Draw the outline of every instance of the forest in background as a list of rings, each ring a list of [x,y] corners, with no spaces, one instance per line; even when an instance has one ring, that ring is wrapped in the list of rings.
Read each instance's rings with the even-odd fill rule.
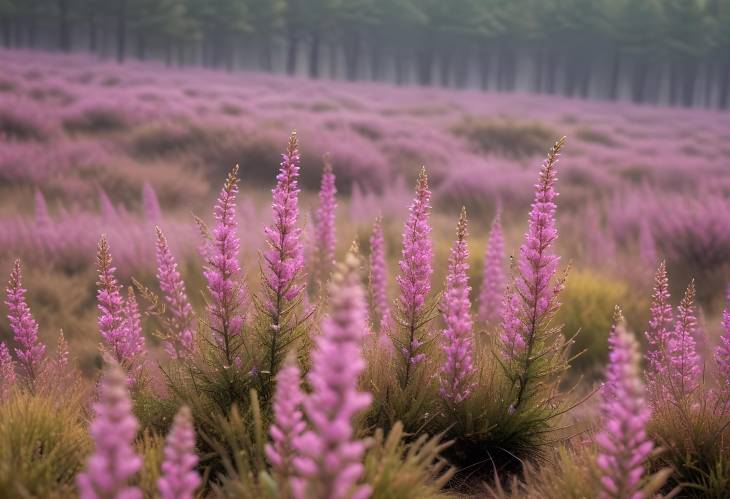
[[[200,65],[213,68],[256,70],[327,78],[553,94],[576,97],[727,109],[730,105],[730,0],[151,0],[0,0],[0,37],[4,47],[86,51],[122,62],[129,58],[161,61],[169,65]]]

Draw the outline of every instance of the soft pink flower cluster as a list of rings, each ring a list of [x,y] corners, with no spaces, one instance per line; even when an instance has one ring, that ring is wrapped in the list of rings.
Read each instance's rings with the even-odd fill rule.
[[[371,298],[379,332],[382,333],[388,331],[390,327],[391,315],[387,292],[387,275],[384,238],[382,224],[382,218],[378,217],[373,225],[372,232],[370,238],[370,254],[369,258]]]
[[[640,367],[641,358],[638,343],[632,334],[627,332],[622,324],[618,324],[612,331],[610,341],[611,349],[607,374],[607,384],[610,388],[604,396],[602,407],[604,419],[604,429],[595,437],[599,447],[597,463],[602,473],[601,480],[601,489],[598,495],[599,499],[643,499],[643,494],[640,490],[641,479],[644,472],[644,465],[654,446],[646,434],[646,427],[651,415],[645,400]]]
[[[76,476],[80,499],[141,499],[142,493],[138,487],[130,486],[129,481],[142,467],[142,460],[135,452],[133,444],[139,425],[132,412],[132,404],[127,387],[126,378],[120,367],[112,361],[105,371],[99,389],[99,400],[94,406],[95,417],[90,426],[90,431],[95,443],[95,448],[87,462],[85,471]]]
[[[27,382],[32,386],[36,379],[42,373],[45,354],[45,346],[38,340],[38,325],[32,315],[25,298],[26,291],[22,284],[22,272],[20,260],[15,260],[7,289],[7,296],[6,303],[8,307],[8,317],[15,341],[19,346],[15,351],[18,362]]]
[[[298,184],[300,157],[296,133],[291,133],[286,153],[282,155],[282,159],[276,185],[272,192],[273,224],[264,230],[269,247],[263,255],[266,262],[265,281],[272,292],[268,305],[270,313],[278,316],[284,303],[276,303],[280,300],[293,301],[301,292],[305,284],[296,282],[304,267],[304,252],[301,240],[301,229],[297,226],[299,213],[298,196],[300,191]]]
[[[471,377],[474,371],[472,360],[473,324],[470,310],[471,306],[469,295],[471,288],[468,281],[469,257],[467,242],[467,225],[466,210],[462,209],[457,229],[457,238],[451,250],[445,292],[442,302],[442,315],[446,327],[443,331],[443,349],[445,357],[440,374],[440,395],[455,405],[466,399],[472,391],[474,383]]]
[[[558,236],[556,224],[556,199],[558,194],[555,190],[559,152],[564,140],[562,139],[556,143],[542,167],[538,182],[535,186],[535,195],[529,216],[529,225],[519,252],[513,286],[503,305],[502,333],[503,355],[508,359],[514,360],[515,356],[520,356],[525,347],[529,348],[536,334],[551,311],[558,307],[557,296],[562,288],[562,284],[553,282],[559,260],[558,256],[554,254],[552,247]]]
[[[168,245],[167,240],[160,228],[156,226],[157,240],[156,244],[157,278],[171,313],[172,337],[163,343],[165,349],[170,356],[174,358],[189,357],[193,350],[193,310],[188,299],[185,285],[177,268],[177,263]]]
[[[504,248],[501,221],[501,209],[498,208],[490,229],[487,248],[484,259],[483,279],[479,297],[479,319],[485,323],[492,324],[498,321],[502,317],[505,291]]]
[[[162,474],[157,483],[161,499],[194,499],[196,489],[201,485],[201,479],[195,468],[199,460],[195,452],[195,435],[191,412],[188,407],[183,406],[176,415],[171,429],[167,437],[164,452],[164,460],[161,467]]]
[[[214,210],[215,225],[211,239],[203,250],[206,263],[204,271],[211,299],[208,308],[210,319],[210,326],[215,341],[224,354],[229,365],[233,363],[236,355],[235,339],[242,337],[244,322],[243,310],[247,298],[242,279],[239,257],[240,242],[237,233],[236,198],[238,191],[237,166],[228,176],[217,200]]]
[[[352,418],[368,406],[371,400],[370,394],[358,391],[359,377],[366,367],[361,351],[363,338],[367,329],[367,310],[358,270],[360,263],[357,257],[350,253],[342,267],[333,277],[330,287],[331,313],[324,320],[312,356],[312,367],[307,377],[312,393],[303,400],[304,411],[310,428],[294,441],[298,456],[293,460],[297,475],[292,481],[292,487],[295,497],[303,499],[310,497],[334,499],[354,498],[361,499],[369,496],[370,490],[368,486],[356,484],[364,471],[361,459],[366,447],[365,442],[355,440]]]
[[[431,236],[431,228],[429,224],[431,192],[428,186],[428,178],[424,169],[422,169],[417,181],[415,197],[410,207],[403,235],[402,256],[399,262],[400,274],[397,278],[397,282],[400,288],[399,304],[404,325],[408,330],[408,335],[401,346],[401,350],[406,366],[406,374],[412,366],[421,362],[425,359],[425,354],[419,351],[424,342],[424,334],[418,335],[416,329],[420,314],[431,289],[431,283],[433,251]]]
[[[336,195],[337,191],[335,183],[335,177],[331,164],[328,159],[325,159],[325,165],[322,176],[319,194],[319,205],[316,214],[316,237],[317,251],[319,258],[321,277],[324,280],[329,272],[335,260],[336,235],[335,228],[335,214],[337,206]]]
[[[130,371],[135,370],[140,367],[141,359],[145,352],[138,306],[131,290],[126,301],[122,298],[119,285],[114,274],[115,269],[112,265],[112,258],[109,246],[106,238],[103,235],[99,243],[97,259],[98,283],[97,299],[99,312],[98,322],[100,333],[110,353],[116,361]],[[129,381],[134,381],[134,374]]]

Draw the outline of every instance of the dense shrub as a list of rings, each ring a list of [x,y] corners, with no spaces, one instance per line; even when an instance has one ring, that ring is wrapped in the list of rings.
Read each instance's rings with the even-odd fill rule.
[[[473,146],[482,152],[517,158],[533,156],[543,152],[557,134],[544,124],[537,122],[521,122],[516,120],[469,116],[453,127],[453,133],[465,137]]]

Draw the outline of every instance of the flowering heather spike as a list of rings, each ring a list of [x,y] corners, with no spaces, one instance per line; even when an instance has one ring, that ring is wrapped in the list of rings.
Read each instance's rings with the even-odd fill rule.
[[[95,442],[95,450],[87,461],[85,471],[79,474],[76,479],[81,499],[100,499],[113,498],[135,499],[143,497],[139,488],[129,486],[130,479],[140,470],[142,463],[140,457],[135,454],[133,444],[138,428],[138,423],[132,412],[132,405],[126,383],[125,375],[117,364],[112,361],[105,369],[99,390],[99,400],[94,405],[95,417],[90,426],[90,432]]]
[[[715,357],[723,386],[724,391],[728,394],[730,394],[730,313],[727,309],[723,311],[723,318],[722,322],[723,328],[723,332],[720,339],[720,343],[716,349],[715,353]]]
[[[100,189],[99,194],[99,199],[101,215],[103,220],[108,223],[113,221],[117,219],[118,215],[117,210],[106,192],[102,189]]]
[[[387,288],[387,275],[383,232],[382,227],[382,218],[378,217],[375,221],[370,238],[370,289],[371,297],[375,314],[379,321],[379,333],[389,330],[390,316],[390,308],[388,303]]]
[[[298,195],[300,191],[298,184],[300,158],[296,132],[291,133],[286,152],[282,157],[276,185],[272,192],[272,205],[273,223],[264,230],[269,249],[264,254],[266,265],[264,280],[268,289],[265,306],[271,320],[271,338],[269,370],[273,374],[276,369],[278,350],[281,344],[280,339],[286,333],[280,330],[282,325],[282,315],[286,309],[290,309],[293,301],[299,297],[304,287],[300,279],[304,264],[303,246],[301,240],[301,230],[297,225],[299,212],[298,203]]]
[[[651,453],[653,446],[646,433],[646,426],[650,418],[650,412],[644,399],[644,389],[640,375],[640,356],[638,343],[633,335],[627,332],[623,324],[619,324],[612,334],[612,342],[606,382],[612,387],[611,397],[605,397],[602,404],[602,411],[604,415],[604,429],[595,437],[600,450],[597,460],[597,464],[602,473],[601,482],[601,489],[598,495],[599,499],[639,499],[643,497],[640,487],[645,462]]]
[[[643,217],[641,220],[639,230],[639,252],[641,261],[646,265],[653,267],[656,265],[657,257],[656,245],[649,222],[648,217]]]
[[[177,263],[169,248],[166,238],[159,227],[155,227],[157,238],[156,250],[157,268],[157,279],[171,313],[171,323],[173,330],[170,339],[163,342],[164,348],[171,357],[176,358],[188,357],[193,352],[193,310],[188,299],[185,285],[177,268]]]
[[[560,340],[559,333],[548,327],[549,320],[559,306],[557,297],[563,286],[562,280],[554,281],[559,259],[551,247],[558,237],[555,214],[557,193],[555,189],[558,159],[566,138],[561,138],[553,145],[541,169],[529,217],[529,226],[520,249],[513,288],[510,292],[511,296],[506,297],[502,320],[503,326],[502,340],[504,360],[518,384],[518,390],[514,408],[518,407],[526,394],[528,385],[537,377],[543,377],[554,371],[560,349],[550,344]]]
[[[675,330],[669,347],[672,364],[672,389],[680,395],[684,395],[693,392],[699,385],[701,374],[701,361],[696,349],[695,339],[698,333],[698,323],[695,310],[695,290],[694,279],[689,285],[684,296],[677,309],[677,320],[675,324]]]
[[[98,278],[97,285],[97,298],[99,314],[98,319],[99,330],[106,347],[110,352],[116,362],[128,368],[134,363],[136,354],[140,353],[138,340],[130,340],[129,334],[132,332],[128,327],[126,316],[127,309],[121,295],[119,285],[114,275],[115,269],[112,265],[112,257],[106,236],[102,235],[98,246],[97,263]]]
[[[147,221],[156,222],[161,219],[161,210],[155,190],[149,182],[144,182],[142,196],[143,212]]]
[[[647,359],[646,375],[649,388],[653,395],[659,395],[658,390],[662,385],[662,379],[668,379],[669,354],[671,345],[673,315],[673,311],[670,301],[669,285],[665,262],[663,260],[659,265],[655,278],[655,283],[652,298],[652,304],[650,310],[651,318],[645,335],[649,348],[646,355]]]
[[[625,324],[623,313],[619,306],[615,306],[612,325],[608,336],[609,356],[617,347],[618,338],[617,337],[617,329]],[[609,365],[606,374],[606,381],[603,387],[603,400],[613,400],[616,396],[616,391],[615,386],[617,382],[616,373]]]
[[[486,323],[494,323],[502,317],[502,306],[504,302],[505,283],[504,256],[504,243],[501,224],[501,209],[498,208],[490,229],[488,246],[484,258],[484,269],[483,280],[479,298],[479,319]]]
[[[295,441],[299,455],[294,462],[298,476],[292,480],[292,487],[295,497],[302,498],[312,497],[333,499],[348,498],[366,498],[370,492],[369,487],[356,485],[363,471],[361,460],[366,444],[353,438],[352,418],[370,404],[370,394],[358,391],[358,379],[365,367],[361,347],[366,328],[367,311],[359,274],[360,260],[349,252],[345,260],[333,277],[330,287],[331,313],[323,322],[320,336],[316,338],[316,345],[312,355],[312,368],[307,377],[313,393],[304,400],[305,412],[312,428]]]
[[[244,321],[242,309],[246,300],[239,261],[240,240],[237,234],[236,201],[238,190],[238,165],[229,174],[216,202],[214,213],[216,224],[212,234],[212,239],[205,251],[206,264],[204,272],[211,298],[208,308],[211,329],[216,343],[224,354],[228,365],[232,363],[237,354],[240,343]]]
[[[32,386],[44,367],[45,347],[38,339],[38,325],[32,315],[25,298],[25,290],[22,285],[22,272],[20,260],[16,259],[9,280],[6,303],[8,307],[8,317],[15,341],[19,346],[15,351],[21,370],[28,383]]]
[[[59,372],[63,372],[68,367],[69,359],[69,348],[62,329],[61,331],[60,329],[57,346],[56,363],[56,367]]]
[[[286,480],[293,476],[293,459],[296,453],[294,444],[306,428],[302,412],[303,394],[300,387],[301,379],[300,371],[295,356],[290,354],[277,376],[277,384],[272,406],[273,406],[274,420],[270,429],[272,443],[265,447],[266,456],[278,478]]]
[[[35,204],[35,216],[36,224],[39,228],[44,229],[52,227],[53,223],[50,217],[48,210],[47,204],[45,198],[43,194],[40,190],[36,190],[34,198]]]
[[[5,342],[0,342],[0,399],[5,398],[14,385],[16,380],[15,363]]]
[[[470,310],[471,306],[469,295],[471,288],[468,281],[468,261],[469,255],[467,243],[467,224],[466,209],[462,208],[457,230],[457,238],[451,250],[445,293],[443,299],[443,317],[446,327],[443,332],[445,360],[441,368],[440,387],[440,395],[452,403],[458,404],[468,397],[474,387],[471,379],[474,369],[472,362],[472,319]]]
[[[317,251],[319,258],[320,266],[319,270],[323,281],[324,281],[334,263],[336,242],[335,223],[335,212],[337,207],[335,178],[329,158],[325,156],[325,163],[321,181],[321,186],[319,194],[319,205],[316,214],[316,237]]]
[[[141,317],[137,300],[133,289],[130,285],[128,288],[128,295],[124,305],[125,327],[126,347],[129,357],[137,361],[145,353],[144,346],[145,344],[142,330]],[[136,365],[137,368],[142,366]]]
[[[422,168],[417,181],[415,197],[409,209],[410,213],[406,222],[403,237],[402,257],[399,263],[401,274],[396,278],[400,288],[399,305],[403,323],[406,330],[406,339],[399,341],[405,365],[405,370],[402,382],[403,386],[407,385],[412,367],[425,359],[425,354],[418,351],[424,343],[424,334],[419,334],[419,319],[431,287],[432,263],[433,253],[429,221],[431,192],[428,186],[428,178],[424,167]]]
[[[195,492],[201,483],[201,479],[195,468],[199,460],[195,452],[195,435],[191,411],[187,406],[183,406],[176,415],[171,429],[166,439],[164,451],[164,460],[161,467],[162,474],[157,483],[161,499],[191,499],[195,498]]]

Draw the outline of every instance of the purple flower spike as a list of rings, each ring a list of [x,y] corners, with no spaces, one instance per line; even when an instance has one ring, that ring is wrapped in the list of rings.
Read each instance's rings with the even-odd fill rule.
[[[112,359],[106,368],[99,389],[99,401],[94,405],[95,417],[90,426],[90,432],[95,442],[95,449],[87,462],[85,471],[79,474],[76,481],[81,499],[141,499],[142,493],[139,488],[130,486],[129,481],[141,469],[142,461],[135,453],[133,444],[138,428],[138,423],[132,412],[132,404],[127,387],[126,378],[120,367]]]
[[[467,243],[467,224],[466,211],[463,207],[457,229],[457,238],[451,250],[446,287],[442,305],[442,313],[446,327],[443,332],[445,360],[441,368],[440,387],[440,395],[451,403],[458,404],[468,397],[473,388],[472,376],[474,369],[472,362],[473,324],[470,310],[471,306],[469,295],[471,288],[468,281],[468,263],[469,253]]]
[[[504,243],[501,222],[501,210],[498,208],[490,230],[488,246],[485,254],[483,280],[479,298],[479,320],[492,325],[502,317],[502,308],[504,301],[505,286],[504,251]]]
[[[717,363],[719,372],[723,387],[723,391],[730,397],[730,312],[726,308],[723,312],[722,326],[723,324],[723,332],[720,339],[720,343],[716,349],[715,354],[715,359]]]
[[[44,368],[45,347],[38,339],[38,325],[32,315],[25,298],[26,291],[22,285],[22,270],[20,260],[15,260],[7,289],[6,303],[8,307],[8,317],[15,341],[19,346],[15,351],[21,371],[29,385],[32,386]]]
[[[245,288],[243,284],[239,259],[240,240],[237,234],[236,199],[238,192],[237,165],[229,174],[217,200],[214,210],[216,225],[212,234],[212,239],[205,250],[206,265],[204,271],[211,299],[208,308],[208,312],[214,340],[224,355],[227,365],[232,365],[241,340],[244,323],[243,310],[247,300]]]
[[[611,339],[611,349],[607,374],[607,383],[611,388],[603,399],[602,410],[604,417],[604,429],[595,437],[599,447],[597,464],[602,474],[600,483],[602,488],[597,496],[601,499],[641,499],[643,495],[640,489],[641,478],[644,472],[644,465],[653,448],[653,444],[647,436],[646,427],[651,415],[644,398],[644,389],[640,375],[640,356],[638,343],[633,335],[627,332],[622,324],[618,324],[612,332]]]
[[[389,330],[391,318],[387,292],[387,273],[385,255],[384,239],[382,225],[382,220],[379,216],[375,221],[370,238],[370,286],[371,298],[376,316],[379,322],[379,326],[378,330],[380,333]]]
[[[352,418],[369,405],[371,400],[370,394],[358,391],[358,378],[366,366],[361,351],[363,338],[367,330],[367,313],[363,289],[360,284],[359,259],[352,253],[348,253],[345,262],[333,276],[330,286],[331,314],[323,321],[321,334],[316,340],[316,345],[312,355],[312,369],[307,377],[313,393],[304,400],[304,410],[312,429],[296,440],[296,447],[299,455],[294,462],[298,477],[292,480],[292,488],[295,497],[302,499],[313,497],[330,499],[367,498],[371,492],[367,485],[356,485],[364,470],[361,460],[366,447],[365,442],[354,439],[352,423]]]
[[[6,397],[14,385],[16,380],[15,363],[5,342],[0,342],[0,400]]]
[[[672,366],[671,388],[677,397],[682,397],[696,390],[699,385],[701,377],[701,360],[697,352],[695,338],[697,337],[699,328],[695,310],[695,290],[694,279],[689,285],[684,296],[677,309],[677,319],[670,347]]]
[[[315,242],[317,246],[317,252],[319,259],[319,270],[322,281],[326,280],[335,259],[336,234],[335,225],[335,214],[337,206],[336,195],[337,191],[335,183],[335,177],[329,159],[325,157],[325,164],[322,176],[319,197],[319,205],[316,214],[316,233]]]
[[[670,355],[670,350],[672,346],[672,337],[673,309],[670,302],[669,284],[665,262],[661,261],[656,274],[650,312],[651,316],[648,329],[646,330],[645,335],[649,348],[646,354],[647,360],[646,376],[650,392],[655,396],[660,396],[660,392],[667,389],[663,382],[669,379]]]
[[[157,278],[167,304],[171,313],[171,325],[173,329],[171,338],[163,343],[166,351],[172,358],[187,358],[193,353],[193,310],[188,299],[185,285],[179,273],[177,263],[160,228],[156,227],[157,240],[156,247],[157,271]]]
[[[425,358],[425,354],[414,349],[414,345],[422,345],[424,333],[418,331],[419,316],[422,312],[431,288],[432,263],[433,253],[431,235],[431,228],[429,224],[431,191],[428,186],[428,178],[424,167],[420,173],[417,181],[415,197],[410,207],[403,235],[402,257],[399,263],[400,273],[396,280],[400,288],[399,306],[407,336],[400,340],[403,359],[405,365],[403,377],[401,381],[403,386],[407,385],[413,366]]]
[[[196,489],[201,485],[201,479],[195,468],[198,462],[198,458],[195,452],[195,435],[191,411],[187,406],[183,406],[176,415],[170,432],[167,437],[164,450],[164,460],[161,467],[162,473],[157,483],[161,499],[194,499]]]
[[[277,384],[273,402],[274,421],[271,426],[270,431],[272,443],[266,446],[265,452],[274,472],[280,479],[287,480],[293,476],[293,460],[296,453],[294,444],[306,428],[302,412],[303,394],[300,387],[301,377],[296,359],[293,355],[289,355],[277,376]]]

